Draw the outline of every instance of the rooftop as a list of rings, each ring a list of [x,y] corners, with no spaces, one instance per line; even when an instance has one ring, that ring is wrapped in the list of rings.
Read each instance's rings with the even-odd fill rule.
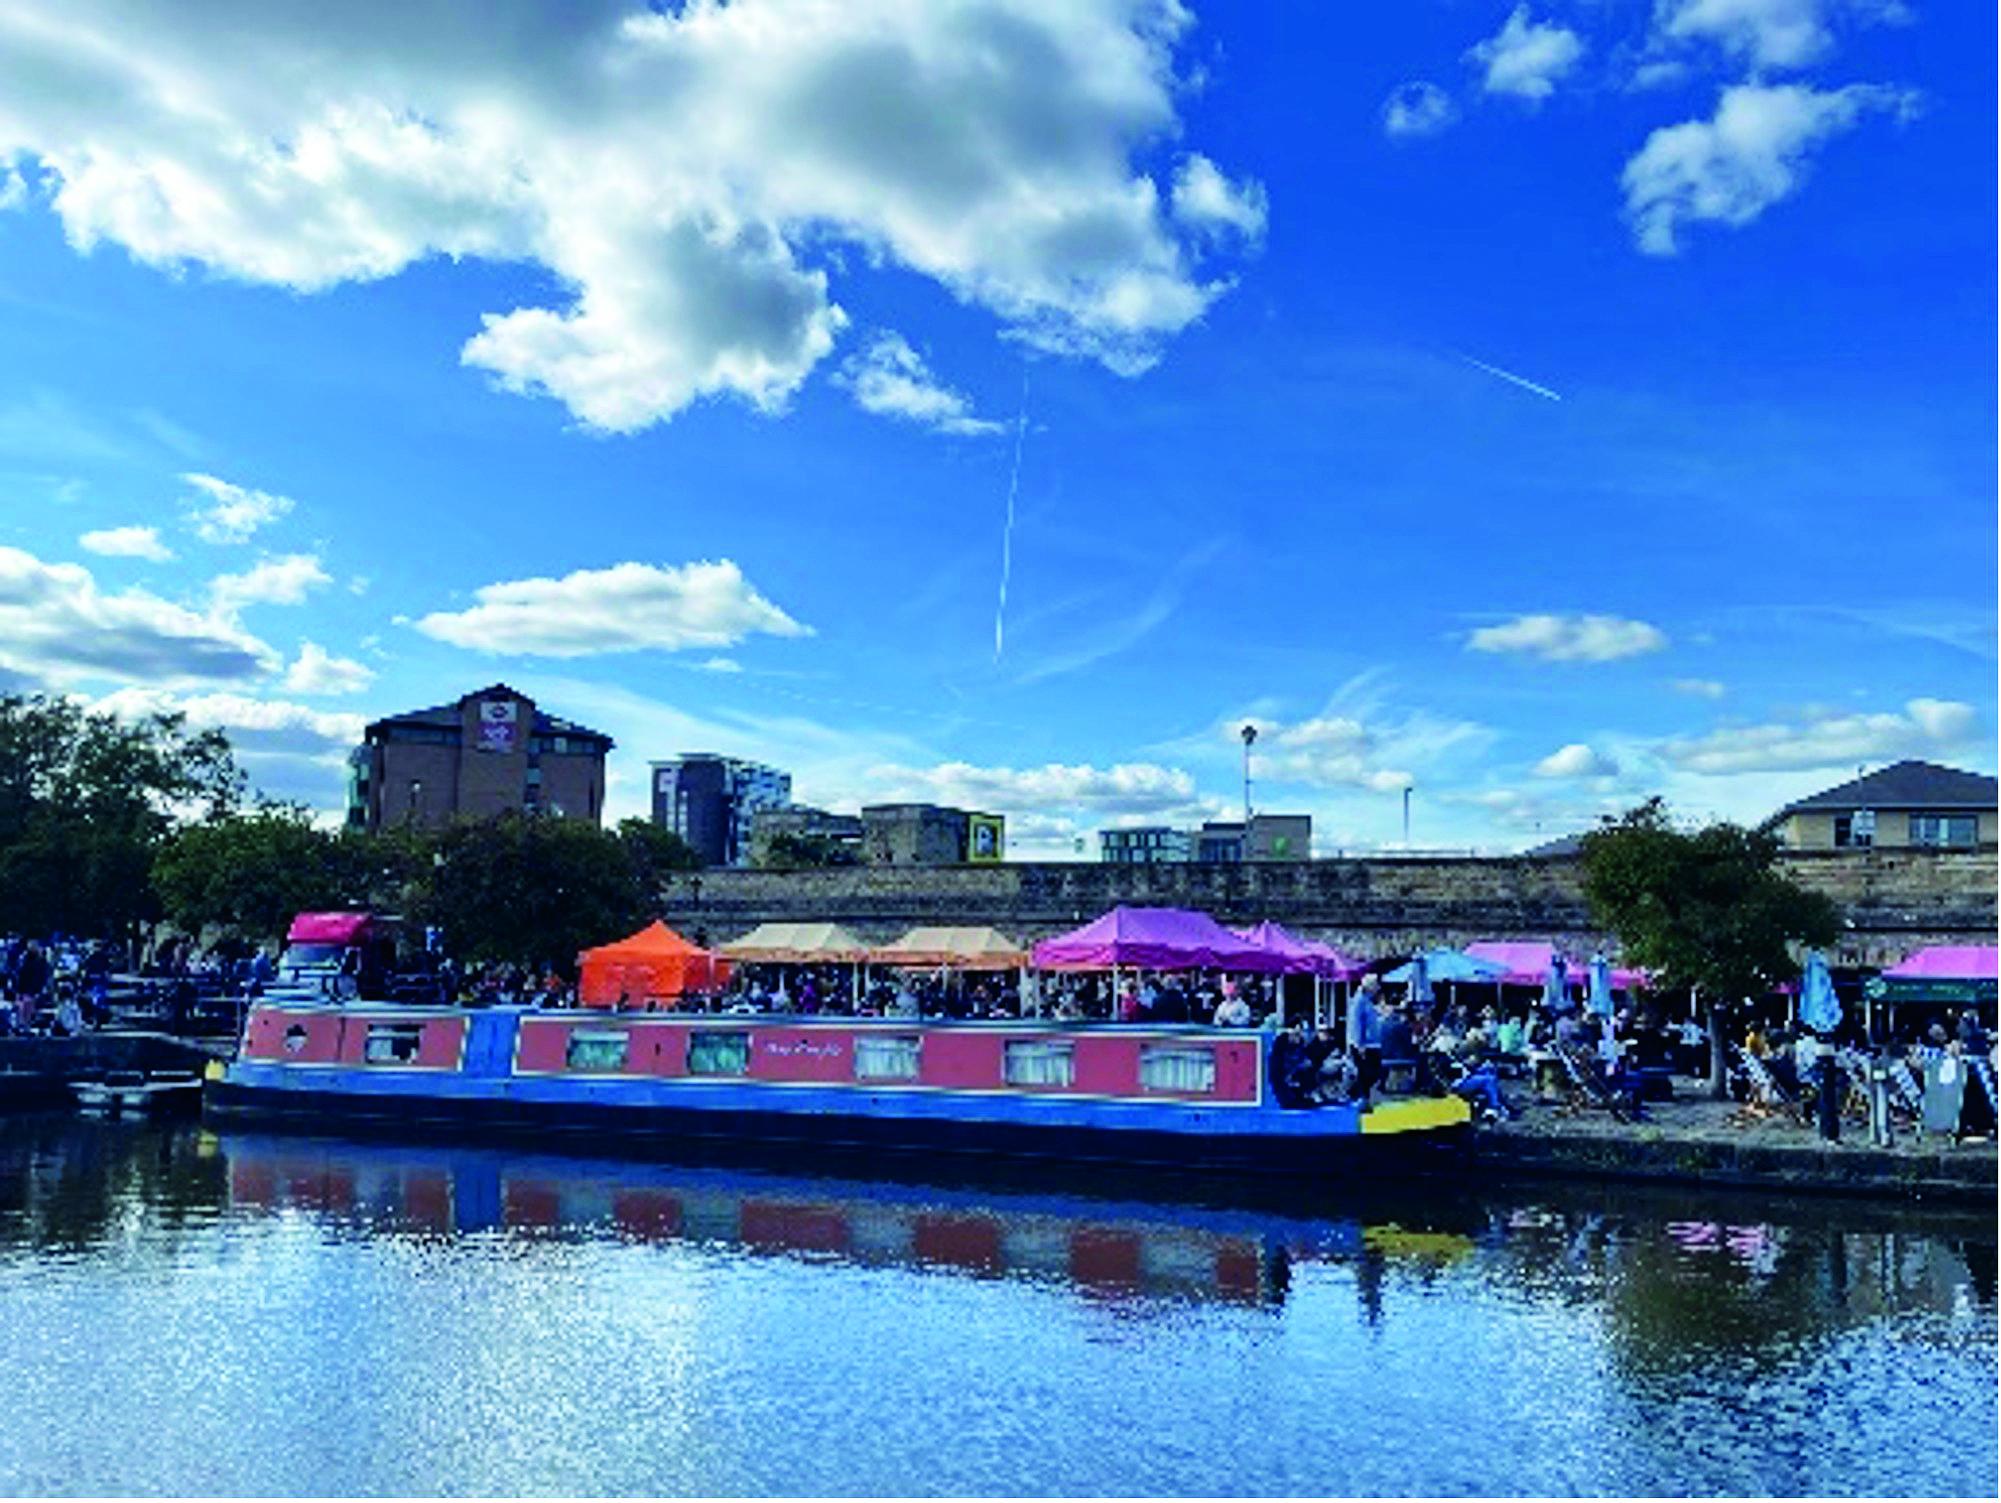
[[[1997,778],[1917,760],[1905,760],[1799,800],[1779,811],[1779,818],[1796,812],[1910,808],[1937,809],[1993,809],[1997,807]]]
[[[370,723],[366,731],[371,736],[380,728],[395,725],[417,725],[456,729],[462,725],[462,707],[467,701],[502,697],[529,700],[528,696],[504,684],[494,684],[449,703],[383,717]],[[610,736],[565,718],[548,714],[537,708],[534,719],[533,734],[566,736],[599,741],[608,749],[614,744]]]

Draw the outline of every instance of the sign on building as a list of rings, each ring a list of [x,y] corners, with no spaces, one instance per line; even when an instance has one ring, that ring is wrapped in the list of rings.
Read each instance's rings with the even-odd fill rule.
[[[477,749],[482,752],[510,754],[516,751],[519,743],[518,728],[518,702],[511,700],[488,700],[480,702]]]
[[[968,861],[975,863],[1000,863],[1004,857],[1004,816],[973,814],[968,816]]]

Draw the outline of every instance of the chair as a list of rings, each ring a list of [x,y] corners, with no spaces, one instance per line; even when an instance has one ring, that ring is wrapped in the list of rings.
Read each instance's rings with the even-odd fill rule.
[[[1581,1058],[1576,1049],[1552,1043],[1552,1052],[1561,1063],[1572,1089],[1570,1106],[1574,1111],[1580,1104],[1602,1106],[1620,1123],[1630,1122],[1632,1118],[1619,1096],[1595,1068],[1596,1060]]]
[[[1757,1105],[1770,1109],[1781,1110],[1797,1121],[1811,1126],[1814,1119],[1811,1110],[1781,1085],[1763,1061],[1740,1047],[1733,1046],[1736,1059]]]

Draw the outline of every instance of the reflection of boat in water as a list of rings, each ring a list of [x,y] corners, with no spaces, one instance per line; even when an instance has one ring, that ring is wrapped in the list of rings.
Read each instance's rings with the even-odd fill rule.
[[[146,1115],[193,1114],[201,1105],[202,1081],[193,1072],[173,1072],[111,1071],[98,1079],[73,1081],[70,1086],[79,1106],[87,1112],[108,1115]]]
[[[1383,1257],[1427,1262],[1472,1251],[1470,1238],[1448,1230],[1406,1233],[1392,1226],[1380,1241],[1357,1219],[1314,1220],[1200,1207],[1101,1201],[1070,1195],[1016,1194],[639,1163],[517,1155],[481,1148],[426,1148],[233,1135],[223,1138],[233,1207],[267,1211],[297,1210],[377,1228],[443,1236],[607,1236],[633,1243],[684,1243],[842,1263],[911,1267],[974,1277],[1027,1278],[1099,1294],[1258,1304],[1283,1302],[1297,1263]]]
[[[1251,1030],[875,1019],[589,1014],[504,1008],[472,1010],[274,1002],[250,1010],[237,1060],[212,1083],[207,1102],[217,1117],[326,1128],[343,1123],[409,1130],[448,1127],[591,1143],[763,1142],[803,1149],[899,1150],[1301,1176],[1402,1173],[1459,1150],[1471,1115],[1459,1097],[1415,1097],[1301,1110],[1281,1108],[1270,1088],[1267,1037]]]

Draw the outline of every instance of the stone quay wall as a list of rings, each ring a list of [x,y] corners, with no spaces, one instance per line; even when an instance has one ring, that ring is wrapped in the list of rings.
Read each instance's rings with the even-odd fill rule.
[[[1075,927],[1117,904],[1198,908],[1233,926],[1269,919],[1366,957],[1484,939],[1539,938],[1586,952],[1607,942],[1591,925],[1577,858],[1389,857],[1235,864],[1011,863],[991,866],[863,867],[781,871],[720,869],[671,878],[662,893],[667,922],[706,943],[719,945],[766,921],[838,921],[867,942],[884,942],[919,924],[989,925],[1029,942]],[[1992,943],[1998,914],[1994,851],[1883,850],[1788,853],[1783,865],[1797,880],[1834,898],[1850,925],[1832,960],[1839,966],[1885,965],[1928,943]]]

